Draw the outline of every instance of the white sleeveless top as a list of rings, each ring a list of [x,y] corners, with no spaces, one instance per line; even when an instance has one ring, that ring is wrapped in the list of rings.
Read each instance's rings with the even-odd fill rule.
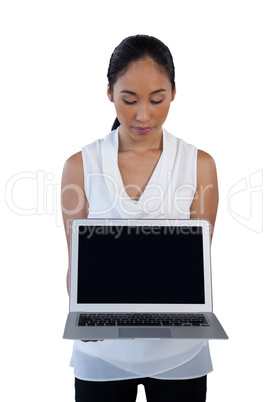
[[[118,129],[114,130],[104,138],[86,146],[82,150],[85,192],[89,205],[89,212],[88,217],[115,218],[167,218],[190,219],[190,208],[196,188],[197,149],[184,141],[173,136],[163,129],[163,151],[155,169],[142,195],[138,201],[133,201],[126,193],[118,166]],[[200,377],[205,375],[212,371],[212,364],[207,341],[191,340],[163,339],[161,340],[108,340],[93,342],[74,341],[73,353],[70,364],[74,369],[74,375],[81,380],[103,381],[150,377],[160,379],[184,379]]]

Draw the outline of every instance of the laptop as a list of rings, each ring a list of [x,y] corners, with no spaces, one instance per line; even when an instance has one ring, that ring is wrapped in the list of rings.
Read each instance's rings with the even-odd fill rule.
[[[212,310],[212,293],[210,243],[210,224],[207,220],[151,219],[88,219],[73,219],[71,227],[70,278],[70,308],[64,332],[63,338],[68,339],[93,340],[114,339],[160,339],[164,338],[199,339],[227,339],[228,337]]]

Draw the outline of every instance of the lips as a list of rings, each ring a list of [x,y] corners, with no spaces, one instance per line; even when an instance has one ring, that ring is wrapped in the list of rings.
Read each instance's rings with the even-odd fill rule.
[[[134,127],[134,128],[137,132],[141,134],[145,134],[149,133],[152,129],[154,127]]]

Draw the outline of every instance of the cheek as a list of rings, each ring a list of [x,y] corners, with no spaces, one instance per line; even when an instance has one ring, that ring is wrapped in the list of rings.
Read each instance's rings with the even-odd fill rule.
[[[134,109],[131,110],[131,108],[122,106],[123,105],[117,106],[119,105],[115,105],[117,116],[118,117],[120,121],[126,121],[132,119],[133,117],[133,115]],[[121,117],[121,120],[120,119]]]
[[[159,116],[161,119],[162,120],[164,119],[165,120],[169,112],[170,106],[170,104],[166,105],[163,105],[163,106],[160,111],[160,108],[159,111]]]

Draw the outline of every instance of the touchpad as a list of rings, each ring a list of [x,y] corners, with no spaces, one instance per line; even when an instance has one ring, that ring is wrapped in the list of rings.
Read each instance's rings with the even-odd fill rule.
[[[119,328],[119,337],[122,338],[171,338],[171,332],[169,328],[136,328],[132,327],[134,328]]]

